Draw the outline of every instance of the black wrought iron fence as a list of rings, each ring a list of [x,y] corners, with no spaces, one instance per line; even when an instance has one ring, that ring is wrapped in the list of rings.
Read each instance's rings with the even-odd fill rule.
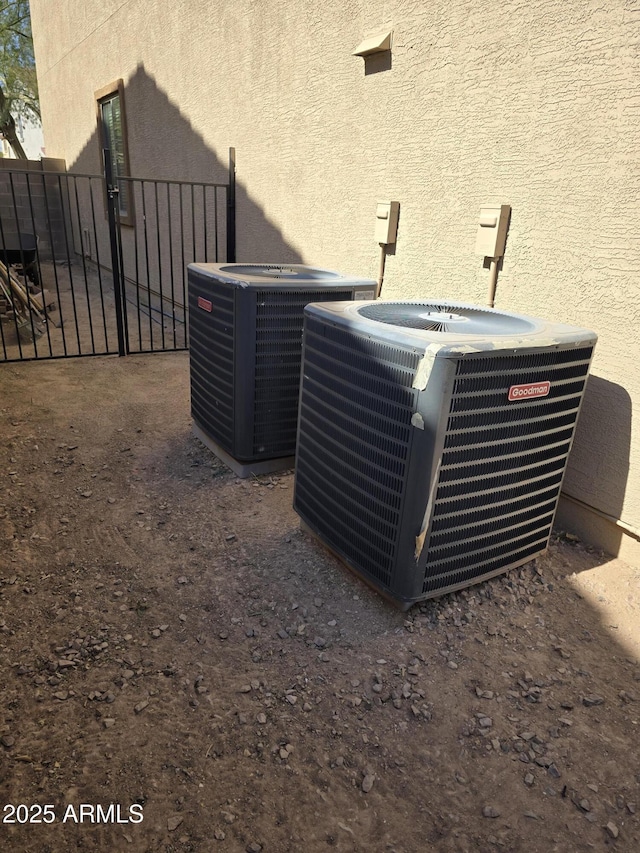
[[[187,329],[186,268],[191,261],[235,261],[235,223],[234,156],[230,149],[228,184],[121,177],[115,183],[108,171],[102,176],[62,172],[56,173],[13,169],[0,171],[0,362],[184,349],[188,346]],[[119,197],[120,191],[126,193],[126,206]]]

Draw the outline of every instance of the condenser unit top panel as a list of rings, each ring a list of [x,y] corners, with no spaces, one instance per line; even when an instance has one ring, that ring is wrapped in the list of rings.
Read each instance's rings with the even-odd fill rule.
[[[383,340],[402,347],[426,349],[436,358],[481,351],[545,347],[596,342],[597,335],[590,330],[546,320],[453,301],[396,302],[379,300],[353,303],[312,303],[306,307],[305,313],[329,321],[354,333]]]
[[[193,263],[188,268],[217,282],[236,288],[251,289],[315,290],[328,287],[342,288],[360,285],[371,285],[372,296],[375,292],[376,284],[374,280],[347,276],[334,271],[298,264],[287,265],[265,264],[233,264]]]

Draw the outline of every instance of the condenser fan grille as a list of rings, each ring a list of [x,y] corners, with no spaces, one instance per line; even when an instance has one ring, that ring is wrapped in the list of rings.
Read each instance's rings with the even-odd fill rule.
[[[462,335],[494,335],[530,332],[535,328],[533,323],[526,319],[515,316],[468,306],[461,306],[444,303],[425,303],[380,302],[360,307],[357,312],[365,318],[389,325],[426,331]]]
[[[256,458],[295,453],[304,307],[309,302],[343,301],[352,299],[351,289],[332,288],[324,290],[283,292],[275,290],[257,291],[256,306],[256,324],[254,398],[253,452]]]
[[[216,441],[228,452],[233,451],[235,390],[234,377],[234,341],[235,309],[233,295],[229,288],[198,276],[191,276],[189,280],[189,326],[191,409],[193,419],[199,426],[215,436]],[[199,299],[211,307],[211,311],[199,309]]]
[[[427,597],[442,590],[472,582],[521,563],[545,549],[549,536],[592,353],[592,347],[504,356],[467,358],[458,362],[434,500],[422,595]],[[509,403],[507,389],[521,382],[524,377],[530,382],[550,380],[549,396],[534,405]]]
[[[351,334],[308,317],[306,322],[304,367],[301,393],[298,453],[296,461],[296,510],[336,552],[383,585],[391,585],[397,548],[404,485],[412,430],[411,419],[418,393],[411,385],[419,359],[417,354]]]
[[[301,281],[337,281],[341,278],[340,274],[328,270],[311,268],[306,266],[270,264],[231,264],[220,267],[221,272],[232,276],[245,277],[256,279],[264,279],[272,283],[279,280],[284,280],[289,283]]]

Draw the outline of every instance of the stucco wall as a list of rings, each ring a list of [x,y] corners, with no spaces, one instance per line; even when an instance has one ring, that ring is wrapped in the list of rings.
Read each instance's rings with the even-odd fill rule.
[[[176,178],[223,179],[228,145],[238,148],[238,259],[256,261],[300,260],[376,277],[379,251],[372,234],[376,199],[394,198],[402,204],[396,252],[387,259],[384,297],[446,296],[483,303],[489,274],[473,251],[478,212],[482,203],[511,203],[513,210],[504,264],[498,282],[496,306],[593,327],[600,335],[591,383],[565,486],[570,495],[640,528],[640,436],[634,412],[640,404],[639,342],[640,314],[640,167],[637,146],[640,135],[640,1],[629,0],[530,0],[526,2],[383,0],[289,0],[217,2],[202,0],[64,0],[53,15],[48,0],[31,0],[47,152],[85,170],[99,169],[93,91],[120,77],[125,78],[132,172]],[[378,71],[350,54],[363,37],[393,27],[392,67]]]

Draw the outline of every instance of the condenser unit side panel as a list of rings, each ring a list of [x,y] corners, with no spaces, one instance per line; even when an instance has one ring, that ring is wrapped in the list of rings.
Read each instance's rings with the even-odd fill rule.
[[[421,561],[424,572],[422,597],[426,598],[488,578],[528,562],[547,548],[593,351],[593,344],[570,347],[546,347],[527,351],[460,357],[446,416],[446,426],[433,505]],[[549,383],[547,395],[540,398],[509,400],[511,388]]]
[[[420,353],[387,346],[369,336],[356,335],[307,314],[305,321],[294,500],[294,507],[306,525],[348,565],[386,593],[393,595],[393,583],[413,430],[411,422],[418,393],[412,385]]]
[[[315,289],[280,286],[276,288],[265,287],[251,291],[254,302],[253,374],[250,386],[253,390],[253,399],[251,448],[245,448],[255,458],[292,456],[295,451],[297,426],[304,310],[307,303],[348,301],[353,300],[356,290],[353,286],[341,287],[334,285],[324,287],[317,281]],[[370,287],[365,283],[359,287]]]
[[[235,383],[234,378],[234,335],[235,315],[233,293],[229,287],[218,283],[189,268],[188,281],[190,365],[191,409],[192,418],[199,428],[228,452],[233,452],[234,434]]]

